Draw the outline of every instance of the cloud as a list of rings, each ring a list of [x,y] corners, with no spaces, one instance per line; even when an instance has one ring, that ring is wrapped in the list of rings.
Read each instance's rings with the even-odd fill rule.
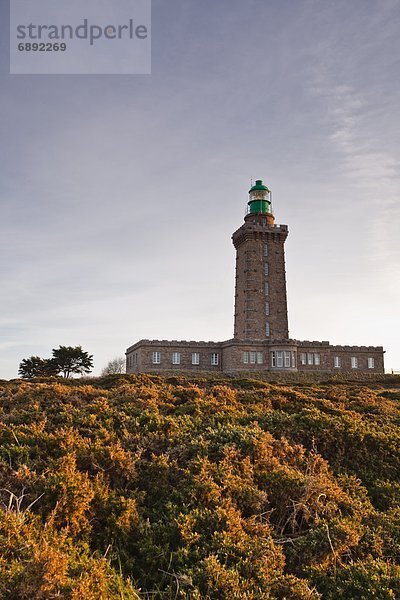
[[[400,263],[400,246],[398,232],[398,225],[400,221],[400,171],[399,146],[390,141],[393,127],[399,127],[400,113],[394,98],[391,106],[386,105],[386,110],[382,111],[377,93],[373,86],[364,85],[357,88],[346,80],[346,74],[340,73],[337,63],[332,59],[331,64],[320,65],[316,73],[313,93],[321,99],[326,113],[325,119],[330,129],[327,140],[337,156],[337,175],[344,176],[357,204],[356,219],[362,210],[359,226],[363,226],[366,218],[368,228],[361,233],[368,242],[369,260],[375,274],[375,282],[394,293],[400,293],[399,280],[394,279],[393,264]],[[351,205],[347,205],[348,214],[351,219],[352,209]],[[357,227],[357,219],[353,222]]]

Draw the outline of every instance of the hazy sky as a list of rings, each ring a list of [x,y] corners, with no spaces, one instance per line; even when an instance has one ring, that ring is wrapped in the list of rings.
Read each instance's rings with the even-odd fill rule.
[[[276,220],[290,226],[286,249],[290,334],[294,339],[325,340],[339,344],[382,345],[386,348],[386,368],[400,370],[400,235],[400,0],[153,0],[153,75],[121,76],[10,76],[8,60],[8,2],[0,0],[0,206],[0,378],[15,378],[21,359],[32,355],[49,356],[53,347],[79,344],[95,356],[95,373],[140,338],[215,340],[229,339],[233,336],[234,252],[230,236],[242,223],[251,177],[264,179],[273,192]]]

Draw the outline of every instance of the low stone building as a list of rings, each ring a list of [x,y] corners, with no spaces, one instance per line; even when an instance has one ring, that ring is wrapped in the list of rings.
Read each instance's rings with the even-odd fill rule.
[[[382,347],[330,345],[329,341],[300,341],[289,338],[288,322],[284,244],[288,235],[288,226],[276,225],[272,209],[270,190],[263,184],[262,180],[258,180],[249,192],[247,212],[243,224],[231,237],[236,250],[235,311],[234,337],[224,342],[148,340],[140,340],[126,350],[126,369],[127,373],[185,371],[218,371],[227,373],[246,372],[311,372],[357,372],[384,373],[384,352]]]

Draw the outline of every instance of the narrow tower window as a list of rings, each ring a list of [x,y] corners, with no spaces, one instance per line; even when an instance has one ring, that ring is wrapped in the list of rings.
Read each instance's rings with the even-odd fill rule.
[[[263,247],[263,254],[265,257],[268,256],[268,245],[265,243]]]
[[[266,336],[267,337],[271,336],[270,335],[270,323],[268,322],[267,321],[265,330]]]
[[[268,296],[269,294],[269,283],[267,282],[265,282],[265,295]]]
[[[268,263],[264,263],[264,275],[267,276],[269,275],[269,265]]]
[[[270,313],[270,307],[269,302],[266,302],[265,305],[265,314],[268,316]]]

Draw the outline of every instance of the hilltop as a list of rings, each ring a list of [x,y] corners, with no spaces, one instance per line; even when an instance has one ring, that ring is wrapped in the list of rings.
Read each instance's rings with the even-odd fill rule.
[[[400,596],[400,379],[386,375],[364,381],[336,381],[270,382],[252,379],[170,376],[126,375],[84,380],[45,379],[36,382],[0,381],[0,596],[3,600],[64,598],[73,600],[128,599],[318,599],[392,599]]]

